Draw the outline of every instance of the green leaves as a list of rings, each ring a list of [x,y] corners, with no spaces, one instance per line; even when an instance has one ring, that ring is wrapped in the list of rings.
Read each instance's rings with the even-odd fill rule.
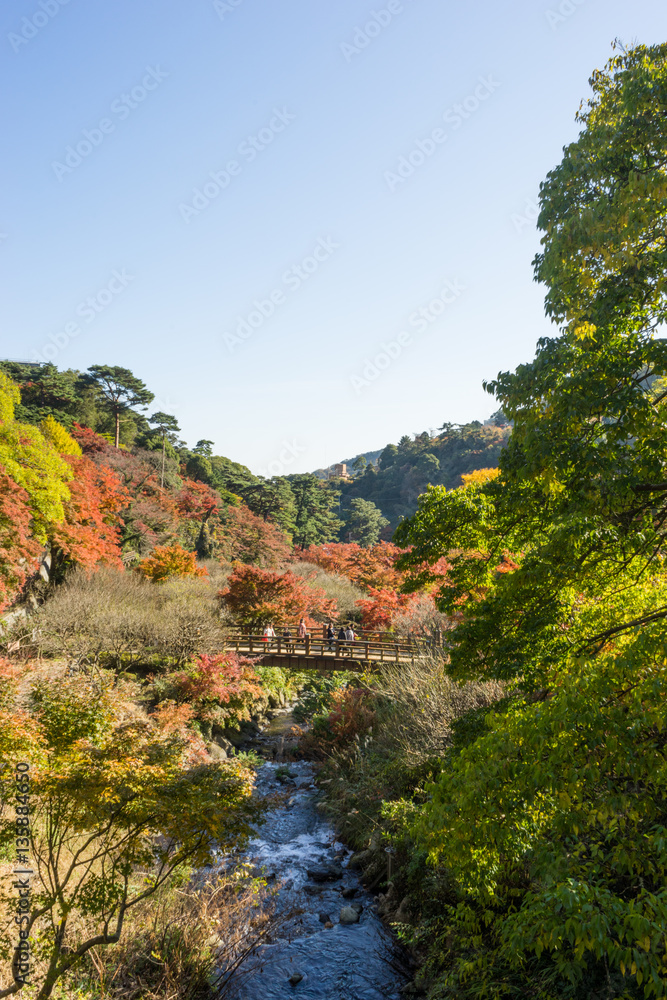
[[[665,717],[667,698],[667,394],[667,342],[653,335],[667,317],[667,115],[667,46],[636,47],[619,55],[592,78],[593,97],[579,117],[584,129],[541,188],[543,251],[535,260],[536,277],[547,285],[546,313],[564,325],[560,336],[539,341],[535,360],[487,384],[514,427],[500,460],[500,479],[451,491],[428,490],[415,516],[399,528],[398,542],[414,547],[402,563],[415,571],[413,586],[430,578],[420,566],[446,556],[452,568],[438,595],[439,607],[451,616],[449,671],[459,678],[515,677],[523,690],[506,711],[487,718],[487,731],[445,763],[428,802],[412,822],[413,837],[434,863],[446,866],[458,890],[458,902],[446,910],[449,945],[443,995],[498,997],[527,990],[538,997],[667,997],[667,959],[664,930],[667,920],[667,779]]]

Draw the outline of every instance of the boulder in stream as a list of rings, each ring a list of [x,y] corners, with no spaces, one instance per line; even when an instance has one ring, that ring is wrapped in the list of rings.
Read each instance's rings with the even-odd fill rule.
[[[297,986],[303,979],[303,977],[300,973],[295,973],[289,978],[288,982],[293,986]]]
[[[306,874],[315,882],[326,882],[335,881],[343,877],[343,870],[341,866],[334,863],[309,867]]]
[[[340,923],[344,925],[350,925],[359,922],[360,916],[359,912],[351,906],[346,906],[341,909],[339,919]]]

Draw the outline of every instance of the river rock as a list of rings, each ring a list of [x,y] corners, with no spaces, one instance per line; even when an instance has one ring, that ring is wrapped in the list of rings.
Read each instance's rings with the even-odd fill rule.
[[[334,926],[333,922],[329,920],[324,924],[324,928],[327,929],[332,929]]]
[[[324,924],[328,923],[330,921],[330,917],[328,913],[321,912],[319,915],[319,921]]]
[[[341,894],[344,899],[353,899],[357,892],[357,887],[348,887],[343,889]]]
[[[212,742],[207,744],[207,749],[213,761],[222,760],[226,760],[228,756],[227,751],[214,742]]]
[[[343,870],[341,866],[336,864],[323,865],[313,866],[307,869],[307,875],[316,882],[324,882],[335,881],[343,877]]]
[[[288,981],[292,986],[296,986],[303,980],[303,976],[299,973],[295,973],[290,977]]]
[[[351,906],[346,906],[341,909],[339,919],[341,924],[346,925],[351,925],[357,923],[361,917],[358,911]]]
[[[239,730],[231,729],[225,729],[222,734],[223,738],[232,745],[232,747],[237,748],[241,747],[248,737]],[[219,741],[216,737],[216,742],[220,742]]]
[[[224,729],[215,723],[212,728],[212,738],[213,742],[226,752],[228,756],[234,752],[234,745],[226,738]]]

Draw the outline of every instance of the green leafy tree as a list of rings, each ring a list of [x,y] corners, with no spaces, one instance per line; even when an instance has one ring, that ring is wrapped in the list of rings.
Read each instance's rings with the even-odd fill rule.
[[[210,486],[214,484],[214,474],[212,464],[210,458],[203,454],[199,453],[193,453],[188,460],[186,464],[186,471],[188,476],[196,481],[203,482]]]
[[[664,699],[667,688],[667,573],[665,565],[667,510],[667,343],[654,335],[664,318],[664,172],[667,159],[667,46],[636,47],[615,57],[590,79],[594,95],[578,117],[583,131],[541,188],[539,225],[545,232],[535,274],[547,285],[546,312],[564,325],[559,336],[540,341],[535,360],[488,384],[514,428],[495,480],[474,482],[453,491],[430,487],[414,517],[399,528],[396,540],[414,548],[402,558],[416,585],[435,578],[419,564],[448,555],[451,567],[437,605],[451,615],[450,669],[458,678],[500,677],[518,684],[512,705],[487,720],[487,732],[450,759],[430,789],[431,801],[412,813],[412,833],[433,860],[443,860],[456,890],[430,934],[439,940],[434,962],[448,996],[497,996],[527,991],[539,997],[665,997],[667,970],[664,951],[667,797],[664,763]]]
[[[148,418],[148,423],[155,427],[162,439],[162,458],[161,481],[161,488],[164,488],[165,461],[166,455],[166,443],[168,439],[173,445],[180,430],[177,419],[173,416],[160,411]]]
[[[73,370],[59,371],[54,364],[42,365],[32,365],[19,363],[3,362],[1,367],[19,387],[21,392],[21,401],[16,410],[16,415],[19,420],[29,423],[38,423],[50,416],[65,426],[70,426],[73,420],[81,417],[86,408],[81,392],[80,373]]]
[[[338,535],[341,525],[341,521],[333,509],[338,507],[340,494],[327,488],[318,478],[310,474],[289,477],[289,482],[295,505],[294,530],[294,544],[302,549],[324,542],[334,540]]]
[[[145,409],[154,400],[154,394],[147,389],[144,383],[129,370],[118,366],[94,365],[89,368],[83,378],[83,383],[94,387],[103,403],[113,417],[115,426],[115,448],[119,447],[121,417],[133,408],[138,407]]]
[[[241,484],[238,488],[238,492],[252,512],[266,521],[272,521],[279,525],[281,529],[289,534],[293,534],[295,529],[296,506],[293,492],[288,480],[281,477],[275,477],[270,480],[263,480],[250,484],[245,485]]]
[[[390,523],[375,504],[370,501],[357,498],[352,500],[344,522],[343,531],[348,541],[356,542],[364,548],[368,548],[376,544],[380,540],[381,530]]]
[[[214,442],[207,439],[203,439],[198,441],[193,451],[195,455],[201,455],[207,458],[211,458],[213,454],[213,448]]]

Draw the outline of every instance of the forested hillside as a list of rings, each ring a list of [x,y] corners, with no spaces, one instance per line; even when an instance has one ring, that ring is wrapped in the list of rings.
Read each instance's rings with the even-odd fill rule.
[[[389,444],[380,452],[377,464],[367,463],[362,455],[352,466],[353,482],[340,481],[341,509],[348,509],[352,500],[358,498],[374,503],[389,521],[386,533],[389,538],[402,518],[411,516],[416,510],[418,499],[428,485],[442,485],[451,490],[463,484],[461,476],[480,469],[497,467],[500,455],[509,438],[510,428],[507,420],[499,412],[484,426],[478,420],[465,425],[445,425],[436,438],[425,432],[414,438],[404,436],[397,445]]]

